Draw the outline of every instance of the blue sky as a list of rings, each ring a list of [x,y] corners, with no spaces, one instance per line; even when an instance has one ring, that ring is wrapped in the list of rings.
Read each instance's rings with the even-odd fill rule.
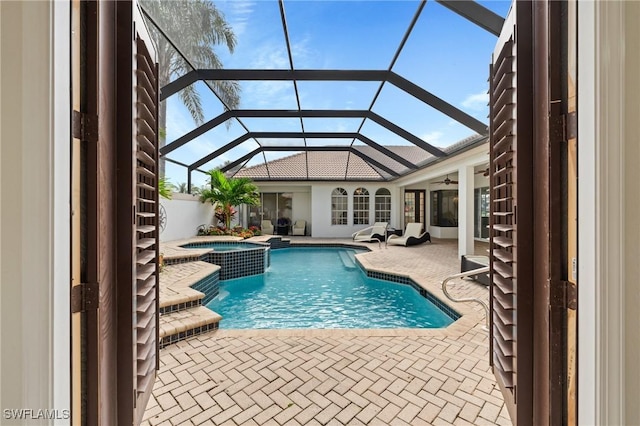
[[[290,0],[284,2],[294,65],[298,69],[388,69],[397,48],[419,5],[418,1],[401,0],[389,1],[338,1]],[[496,37],[433,1],[429,1],[422,12],[392,71],[486,123],[488,113],[487,76]],[[213,2],[224,14],[236,33],[238,43],[234,53],[230,54],[221,45],[217,51],[226,69],[290,69],[277,0],[246,1],[238,0],[218,1]],[[394,86],[386,82],[372,110],[431,144],[445,147],[475,133]],[[380,82],[305,82],[298,82],[301,109],[368,109]],[[242,81],[241,109],[298,109],[292,82],[273,82]],[[222,125],[171,153],[168,157],[190,164],[246,132],[234,119],[229,128]],[[167,142],[172,141],[197,126],[175,95],[167,101]],[[305,131],[356,132],[362,119],[310,119],[304,119]],[[251,131],[301,131],[300,119],[257,119],[241,119]],[[406,141],[373,122],[366,120],[361,133],[383,145],[409,145]],[[204,102],[206,121],[222,113],[222,105],[203,83],[196,83]],[[204,166],[205,170],[241,156],[258,147],[256,142],[249,140]],[[172,183],[186,182],[185,168],[167,163],[166,173]],[[480,1],[484,6],[505,17],[510,1]],[[303,140],[259,140],[264,145],[303,145]],[[309,145],[343,145],[351,143],[350,139],[308,141]],[[294,152],[260,155],[248,162],[249,166]],[[194,184],[204,184],[204,175],[193,173]]]

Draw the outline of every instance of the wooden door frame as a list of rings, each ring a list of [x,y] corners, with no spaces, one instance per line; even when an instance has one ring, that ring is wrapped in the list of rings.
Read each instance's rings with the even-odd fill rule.
[[[534,388],[534,424],[566,424],[567,395],[566,354],[566,307],[565,292],[567,284],[567,252],[566,169],[566,127],[568,106],[566,84],[567,28],[566,3],[554,1],[534,1],[533,6],[532,50],[534,58],[533,79],[534,146],[533,171],[536,181],[533,194],[534,224],[535,234],[533,258],[534,266],[534,366],[536,377],[545,378],[536,382]]]
[[[70,295],[75,286],[81,285],[81,246],[81,232],[82,222],[81,215],[82,207],[81,192],[82,188],[81,177],[82,170],[81,159],[82,141],[75,136],[72,140],[71,169],[71,208],[74,213],[71,217],[71,236],[70,240],[71,248],[70,268],[71,272],[71,288]],[[71,421],[74,426],[86,423],[85,414],[82,402],[85,396],[85,389],[83,383],[83,370],[82,363],[84,352],[83,346],[85,342],[83,335],[83,329],[84,313],[71,313]],[[71,5],[71,95],[72,110],[81,111],[81,99],[80,92],[81,88],[82,72],[81,66],[82,60],[81,56],[83,37],[81,21],[83,12],[81,0],[72,0]]]

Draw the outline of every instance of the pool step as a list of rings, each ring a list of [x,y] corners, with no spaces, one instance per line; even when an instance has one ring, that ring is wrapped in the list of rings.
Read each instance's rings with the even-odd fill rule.
[[[219,292],[218,296],[216,296],[215,300],[220,301],[224,300],[230,293],[226,290],[219,290]]]
[[[192,262],[166,266],[159,275],[160,281],[159,320],[159,347],[163,348],[169,345],[193,336],[212,331],[217,329],[221,316],[212,311],[204,306],[206,304],[205,293],[210,294],[218,291],[218,273],[221,267],[202,261]]]
[[[206,262],[197,261],[186,265],[174,265],[166,266],[160,274],[160,290],[159,311],[160,315],[167,314],[173,312],[184,310],[206,304],[203,300],[206,289],[198,288],[191,288],[213,274],[221,268]]]
[[[274,237],[270,237],[267,241],[272,249],[289,248],[290,246],[291,240],[288,238],[283,238],[280,236],[272,236]]]
[[[355,256],[352,252],[349,251],[341,250],[338,252],[344,266],[349,269],[356,269]]]
[[[169,345],[185,339],[218,329],[219,322],[222,318],[220,315],[203,306],[197,306],[189,309],[170,313],[160,316],[159,345],[161,349]]]

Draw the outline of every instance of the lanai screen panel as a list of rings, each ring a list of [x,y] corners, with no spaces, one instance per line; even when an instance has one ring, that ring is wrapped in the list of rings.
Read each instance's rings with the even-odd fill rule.
[[[298,87],[302,109],[327,110],[335,109],[342,110],[365,110],[369,108],[372,99],[379,85],[379,82],[365,81],[299,81]]]
[[[361,2],[347,1],[288,1],[284,3],[294,62],[294,66],[300,69],[383,69],[387,68],[419,3],[412,0],[399,2],[391,1],[365,1]],[[366,23],[364,31],[362,26],[357,23]],[[375,30],[385,28],[386,31]]]
[[[462,17],[435,1],[428,1],[412,33],[393,68],[394,72],[434,94],[482,121],[486,121],[489,112],[488,105],[488,92],[487,67],[491,57],[491,51],[487,51],[486,46],[495,44],[497,37]],[[451,31],[452,27],[459,30]]]
[[[380,1],[346,2],[264,0],[259,2],[237,1],[215,2],[236,35],[232,53],[223,45],[214,47],[220,63],[207,67],[198,63],[197,50],[187,44],[185,35],[207,30],[208,21],[192,16],[193,24],[178,31],[170,25],[163,31],[164,17],[151,7],[145,7],[152,26],[158,24],[160,36],[182,60],[182,68],[172,70],[169,85],[161,89],[161,99],[178,98],[182,92],[191,90],[201,95],[204,118],[186,124],[167,126],[167,145],[177,140],[190,145],[189,132],[218,132],[215,142],[225,141],[233,145],[239,132],[253,135],[234,148],[253,142],[258,150],[247,147],[231,160],[231,148],[216,163],[210,156],[221,148],[215,144],[202,156],[172,147],[160,150],[162,155],[185,164],[190,172],[212,164],[231,163],[229,170],[252,166],[261,156],[263,163],[283,155],[283,151],[269,151],[270,146],[299,148],[295,144],[278,140],[298,139],[308,165],[312,156],[322,164],[325,156],[317,148],[350,145],[353,149],[362,146],[373,153],[338,150],[336,156],[345,159],[342,173],[327,171],[327,179],[340,175],[347,180],[355,176],[349,169],[358,170],[357,161],[364,161],[378,178],[389,180],[410,172],[416,163],[427,164],[430,155],[447,156],[445,148],[475,134],[487,134],[486,101],[488,64],[495,39],[495,32],[507,11],[509,2],[489,2],[487,11],[475,4],[470,7],[463,5],[464,12],[437,2],[413,1]],[[382,164],[377,158],[389,154],[382,147],[395,146],[418,147],[427,151],[416,156],[409,150],[401,152],[411,164]],[[189,107],[171,106],[171,120],[188,121]],[[232,104],[220,91],[229,86],[239,89],[239,99]],[[296,132],[290,138],[282,134],[277,138],[254,137],[253,132]],[[312,137],[311,133],[346,132],[350,135],[344,138]],[[189,2],[172,2],[182,8],[182,15],[191,15]],[[482,16],[469,19],[461,16],[473,9]],[[206,73],[217,68],[228,70],[226,74]],[[289,72],[291,74],[266,75],[263,71]],[[469,64],[473,58],[483,66]],[[243,71],[257,71],[249,77]],[[308,169],[307,178],[311,179],[312,170]],[[194,136],[196,146],[202,142]],[[358,158],[350,166],[351,157]],[[302,75],[305,70],[315,74]]]
[[[362,120],[361,118],[305,118],[303,119],[305,131],[314,132],[357,132]]]

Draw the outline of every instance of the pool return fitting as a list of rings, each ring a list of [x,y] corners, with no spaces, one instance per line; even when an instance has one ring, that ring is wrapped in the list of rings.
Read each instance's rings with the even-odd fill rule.
[[[489,332],[489,309],[485,302],[477,298],[461,298],[457,299],[451,296],[448,291],[447,286],[448,282],[457,278],[464,278],[480,274],[489,272],[489,266],[484,267],[452,275],[444,279],[442,283],[442,290],[446,297],[450,300],[454,302],[475,302],[480,304],[484,308],[485,312],[485,316],[486,324],[482,327],[485,331]]]

